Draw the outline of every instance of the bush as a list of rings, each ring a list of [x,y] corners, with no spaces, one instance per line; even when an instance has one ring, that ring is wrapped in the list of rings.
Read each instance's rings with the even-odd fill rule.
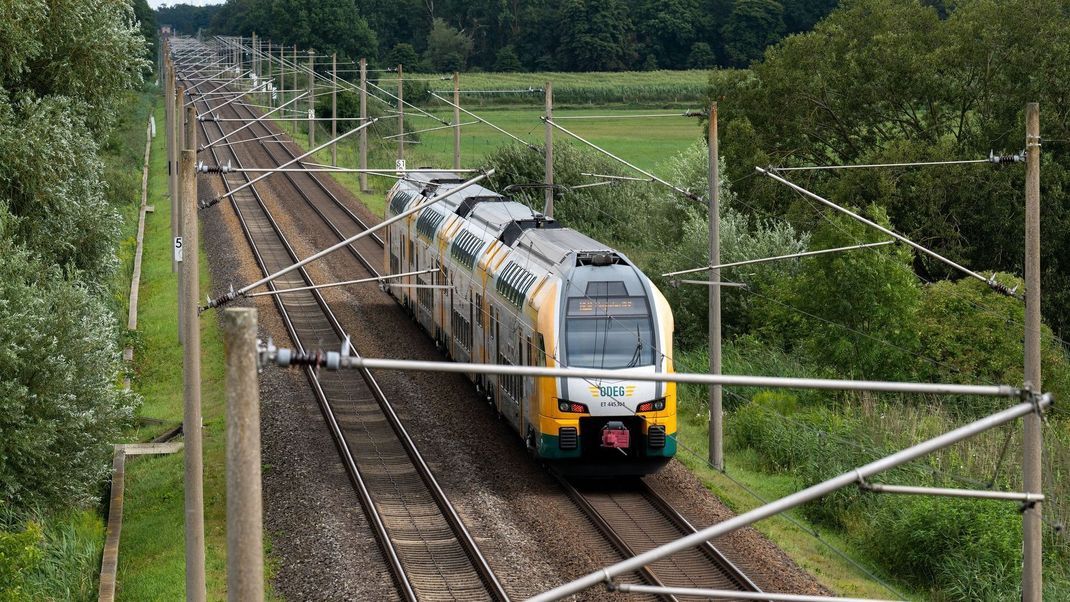
[[[1014,505],[1005,502],[912,496],[898,496],[894,499],[884,498],[870,510],[866,521],[851,538],[869,555],[886,566],[896,567],[896,572],[920,587],[938,587],[952,600],[1006,600],[1016,596],[1021,574],[1021,518]]]
[[[88,502],[96,497],[99,485],[107,475],[111,447],[125,421],[131,418],[135,397],[118,389],[118,375],[122,365],[114,319],[102,299],[77,281],[65,279],[60,269],[41,264],[11,242],[0,225],[0,324],[0,418],[0,496],[15,511],[38,508],[46,512]]]
[[[773,292],[763,304],[765,315],[763,330],[766,339],[780,343],[786,350],[804,353],[813,364],[831,366],[839,375],[871,379],[900,380],[910,379],[918,343],[915,322],[920,302],[920,290],[911,266],[911,250],[897,245],[823,255],[800,260],[798,277],[777,282]],[[818,250],[886,240],[886,236],[845,216],[833,215],[812,234],[811,249]],[[883,209],[871,205],[869,212],[874,221],[888,225]]]
[[[24,589],[28,572],[37,568],[41,564],[42,552],[40,545],[43,540],[41,525],[30,520],[21,530],[0,530],[0,602],[13,602],[31,599]]]

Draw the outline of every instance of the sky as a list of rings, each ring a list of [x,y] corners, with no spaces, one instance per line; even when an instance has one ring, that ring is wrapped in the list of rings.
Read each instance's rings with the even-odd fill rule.
[[[147,0],[150,7],[154,9],[158,8],[162,5],[188,4],[198,6],[202,6],[216,4],[222,4],[225,0]]]

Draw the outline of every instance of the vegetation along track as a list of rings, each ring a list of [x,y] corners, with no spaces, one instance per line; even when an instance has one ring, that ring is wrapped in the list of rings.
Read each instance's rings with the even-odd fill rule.
[[[665,500],[639,478],[622,480],[574,482],[554,473],[558,480],[569,496],[622,555],[630,557],[693,533],[697,530]],[[649,584],[662,586],[729,590],[745,592],[760,592],[759,588],[737,567],[710,543],[706,541],[703,545],[682,551],[644,567],[637,576]],[[668,599],[682,599],[669,595]]]
[[[401,596],[410,600],[508,600],[505,592],[420,455],[375,379],[366,371],[344,371],[320,374],[306,369],[307,376],[345,464],[396,579]],[[264,274],[271,274],[298,261],[297,256],[253,185],[229,197],[254,255]],[[288,332],[299,349],[315,346],[338,347],[343,343],[344,331],[321,295],[315,289],[273,297]],[[296,178],[289,180],[298,196],[318,211],[342,206],[323,186],[301,186]],[[268,284],[275,290],[314,285],[306,270],[298,269]],[[211,163],[242,166],[234,145],[208,148]],[[201,121],[204,140],[211,141],[224,135],[223,121]],[[252,178],[239,171],[222,174],[228,193]],[[227,142],[237,142],[254,136],[248,128]],[[351,228],[360,222],[353,215],[345,224]],[[202,113],[210,109],[205,101],[197,101]],[[371,263],[364,262],[370,273],[375,273]]]

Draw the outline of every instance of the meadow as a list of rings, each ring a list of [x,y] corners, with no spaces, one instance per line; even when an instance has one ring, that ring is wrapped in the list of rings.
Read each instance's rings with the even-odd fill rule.
[[[482,72],[462,73],[459,77],[463,105],[483,106],[506,104],[543,104],[542,90],[546,82],[552,82],[556,106],[577,105],[603,106],[609,104],[628,104],[659,107],[685,105],[705,99],[712,72],[704,70],[687,70],[681,71],[655,70],[626,72],[526,72],[522,73]],[[453,88],[451,74],[405,74],[404,78],[412,83],[405,88],[416,93],[415,98],[420,99],[428,89],[443,96],[451,97]],[[376,81],[386,89],[396,90],[396,73],[382,73]],[[715,71],[715,77],[729,77],[738,72],[732,70]]]

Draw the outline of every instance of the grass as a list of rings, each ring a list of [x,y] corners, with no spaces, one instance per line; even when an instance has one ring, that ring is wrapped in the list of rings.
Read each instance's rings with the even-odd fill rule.
[[[836,532],[813,526],[794,511],[787,514],[809,529],[808,533],[782,516],[773,517],[755,524],[756,529],[775,543],[791,558],[837,596],[883,599],[896,596],[826,546],[822,541],[856,559],[862,556]],[[681,450],[677,457],[689,469],[735,513],[743,513],[764,504],[746,489],[750,489],[769,502],[797,491],[797,483],[792,475],[767,473],[756,469],[752,452],[726,450],[725,464],[731,479],[708,466],[708,427],[706,422],[682,415],[679,422]],[[924,599],[923,595],[914,592],[888,575],[877,573],[880,577],[910,599]],[[810,533],[820,533],[820,541]]]
[[[659,175],[659,166],[667,159],[679,153],[700,139],[702,131],[695,119],[681,116],[649,119],[562,120],[561,125],[639,167]],[[540,120],[541,109],[495,107],[479,110],[480,117],[532,144],[542,145],[544,139],[544,126]],[[418,143],[405,145],[407,163],[409,167],[452,166],[453,148],[453,129],[418,134]],[[461,155],[463,168],[482,167],[484,158],[503,146],[514,142],[509,137],[483,124],[462,127]],[[379,216],[384,215],[385,192],[394,184],[392,179],[369,176],[370,193],[360,193],[358,174],[335,174],[335,178]],[[369,134],[369,167],[393,168],[396,155],[396,141],[379,140],[372,125]],[[593,109],[574,109],[555,111],[556,117],[604,115],[625,117],[631,115],[681,113],[677,110],[606,107]],[[338,144],[338,165],[344,167],[359,166],[358,135],[353,135]],[[426,117],[409,117],[407,127],[423,129],[442,125]],[[317,145],[329,140],[329,121],[317,129]],[[306,126],[303,130],[299,127],[295,141],[304,149],[309,149]],[[330,164],[330,148],[315,153],[316,162]],[[452,121],[452,111],[428,111],[445,121]],[[286,132],[294,132],[293,121],[275,123]],[[554,133],[556,141],[571,138],[559,131]],[[622,165],[620,174],[639,176]],[[473,120],[462,114],[462,124]]]
[[[171,271],[170,201],[167,197],[166,144],[162,126],[164,117],[161,105],[155,111],[159,134],[153,142],[149,186],[149,204],[156,207],[147,217],[139,305],[139,347],[136,351],[134,388],[145,398],[140,413],[142,426],[129,434],[132,439],[145,440],[182,421],[182,348],[177,341],[177,291],[175,275]],[[183,454],[150,456],[128,459],[123,531],[119,557],[117,598],[121,600],[180,599],[184,597],[185,567],[184,557]],[[202,379],[202,406],[204,429],[204,501],[207,584],[209,599],[225,599],[224,382],[222,336],[212,313],[201,320]],[[204,252],[200,255],[201,290],[211,290]]]
[[[494,104],[542,104],[542,89],[547,81],[552,82],[555,102],[558,106],[577,105],[638,104],[660,106],[677,106],[703,100],[708,89],[711,70],[655,70],[626,72],[525,72],[509,73],[495,72],[461,73],[459,82],[462,92],[462,105],[484,106]],[[413,91],[429,89],[443,96],[451,96],[453,87],[450,74],[406,74],[406,79],[411,79]],[[381,74],[379,85],[390,91],[396,90],[396,78],[394,73]],[[727,75],[735,72],[723,71]]]

